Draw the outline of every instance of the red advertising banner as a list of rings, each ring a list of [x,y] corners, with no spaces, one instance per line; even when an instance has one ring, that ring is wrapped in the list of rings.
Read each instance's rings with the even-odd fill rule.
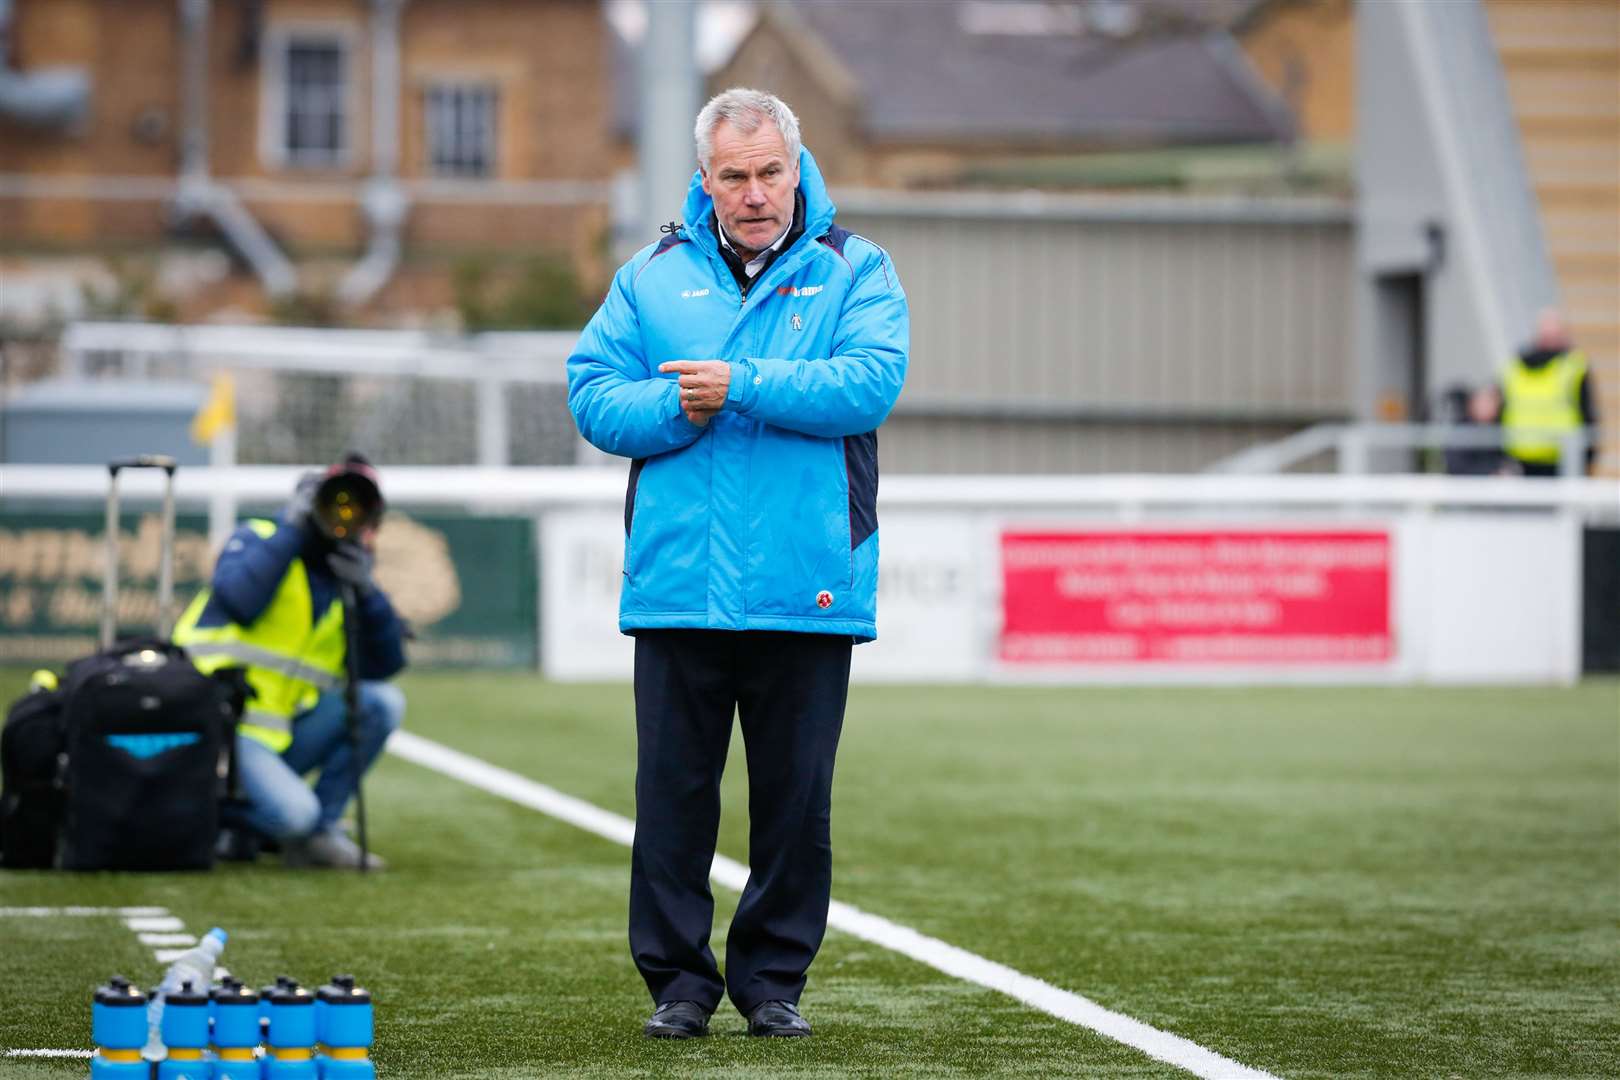
[[[1388,530],[1109,529],[1002,533],[1003,613],[1000,660],[1016,664],[1114,665],[1148,663],[1215,665],[1296,664],[1378,664],[1394,656],[1391,610],[1392,544]]]

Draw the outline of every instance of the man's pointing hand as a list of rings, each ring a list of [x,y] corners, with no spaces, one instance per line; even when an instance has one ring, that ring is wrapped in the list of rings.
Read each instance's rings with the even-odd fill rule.
[[[658,370],[662,373],[678,373],[681,406],[690,422],[698,426],[704,426],[712,415],[722,409],[726,403],[730,380],[730,363],[718,360],[678,360],[661,363]]]

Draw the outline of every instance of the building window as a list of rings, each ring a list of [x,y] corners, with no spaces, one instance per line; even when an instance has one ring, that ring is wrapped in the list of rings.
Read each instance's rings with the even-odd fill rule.
[[[355,103],[353,32],[347,27],[333,26],[275,27],[266,37],[262,68],[264,75],[260,133],[261,155],[272,167],[327,168],[348,166],[352,158],[354,137],[353,122]]]
[[[347,59],[342,43],[332,40],[294,38],[289,40],[285,55],[285,122],[284,143],[288,164],[304,166],[325,166],[339,164],[349,144],[346,121]]]
[[[488,84],[442,83],[429,86],[424,92],[425,142],[427,149],[427,169],[432,175],[448,177],[490,177],[496,173],[498,90]]]

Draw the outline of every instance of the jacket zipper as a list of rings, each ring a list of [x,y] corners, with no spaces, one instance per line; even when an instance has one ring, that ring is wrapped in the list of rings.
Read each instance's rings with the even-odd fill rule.
[[[757,278],[749,280],[747,287],[736,285],[735,279],[717,251],[704,247],[705,252],[724,280],[730,280],[739,293],[738,318],[727,335],[722,347],[729,345],[733,336],[741,325],[741,317],[746,310],[753,287],[769,275],[776,274],[780,267],[790,266],[794,272],[801,266],[807,263],[814,257],[809,248],[792,253],[791,259],[787,257],[779,258]],[[800,239],[808,238],[810,234],[807,229]],[[790,273],[784,272],[777,276],[788,277]]]

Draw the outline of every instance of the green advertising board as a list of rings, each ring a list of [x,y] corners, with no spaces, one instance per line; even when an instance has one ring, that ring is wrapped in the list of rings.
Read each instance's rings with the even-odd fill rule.
[[[474,667],[535,667],[538,661],[537,553],[534,521],[528,518],[408,514],[396,510],[389,513],[378,536],[376,578],[417,635],[407,648],[413,665]],[[95,511],[62,512],[0,509],[0,664],[61,664],[94,650],[100,623],[105,556],[103,513]],[[161,523],[156,513],[125,514],[121,522],[119,624],[121,634],[147,632],[156,618]],[[177,608],[182,608],[206,583],[214,559],[207,542],[207,520],[198,514],[178,517],[174,565]]]

